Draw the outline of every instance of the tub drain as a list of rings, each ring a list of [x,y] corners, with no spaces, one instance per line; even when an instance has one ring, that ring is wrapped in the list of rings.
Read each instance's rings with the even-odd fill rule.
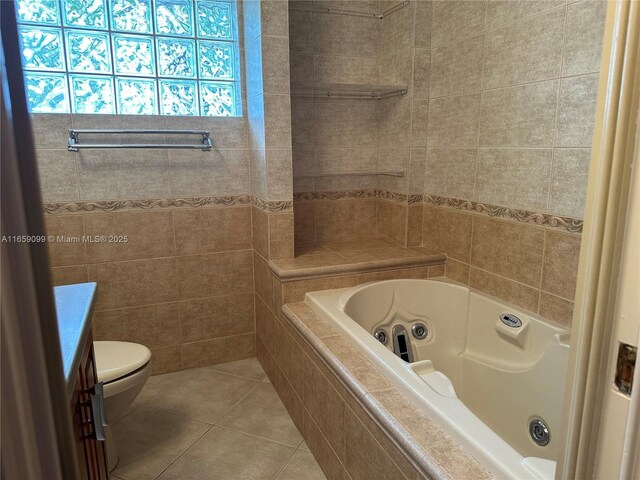
[[[547,425],[542,419],[538,418],[534,418],[529,424],[529,433],[532,439],[537,445],[541,446],[545,446],[549,443],[550,439],[550,433]]]

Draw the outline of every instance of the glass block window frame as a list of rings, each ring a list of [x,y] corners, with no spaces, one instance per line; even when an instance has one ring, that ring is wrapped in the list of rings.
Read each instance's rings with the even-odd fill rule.
[[[236,0],[15,0],[18,20],[27,94],[30,110],[35,113],[85,113],[198,116],[241,116],[241,89]]]

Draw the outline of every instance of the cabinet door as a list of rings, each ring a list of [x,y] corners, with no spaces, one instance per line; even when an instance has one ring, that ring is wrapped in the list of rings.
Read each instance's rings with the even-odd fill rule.
[[[74,391],[74,399],[72,403],[74,431],[76,432],[77,452],[81,477],[90,480],[107,480],[108,476],[105,443],[97,439],[96,434],[95,422],[102,422],[98,412],[94,412],[92,405],[92,397],[94,393],[94,387],[97,382],[93,349],[93,342],[91,336],[87,342],[80,365]],[[98,418],[93,417],[97,414]]]

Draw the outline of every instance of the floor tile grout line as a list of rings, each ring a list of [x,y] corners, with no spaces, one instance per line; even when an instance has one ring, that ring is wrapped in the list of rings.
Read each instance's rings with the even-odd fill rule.
[[[252,392],[258,388],[258,384],[255,384],[236,402],[229,408],[225,411],[223,415],[218,418],[213,424],[214,426],[218,426],[219,422],[223,419],[237,406]]]
[[[203,367],[209,369],[215,372],[216,373],[218,373],[238,378],[245,380],[249,380],[254,382],[263,383],[267,383],[262,379],[258,379],[233,373],[221,371],[214,368],[217,365],[211,365],[213,366]],[[265,378],[267,378],[266,376],[265,374]],[[221,364],[222,365],[225,363]]]
[[[189,450],[205,436],[214,426],[210,425],[208,429],[204,432],[192,443],[176,458],[153,479],[156,480],[160,477],[176,462]]]
[[[299,448],[274,439],[258,435],[234,428],[218,424],[212,425],[218,428],[252,437],[274,443],[296,450]]]
[[[273,478],[275,479],[273,480],[277,480],[280,475],[286,468],[289,463],[290,463],[297,451],[297,449],[295,449],[284,463],[280,469]]]

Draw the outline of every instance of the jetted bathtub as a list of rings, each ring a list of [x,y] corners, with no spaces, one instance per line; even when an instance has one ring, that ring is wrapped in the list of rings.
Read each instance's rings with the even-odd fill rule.
[[[569,348],[568,332],[514,306],[457,283],[443,279],[424,280],[391,280],[372,283],[352,288],[308,293],[305,300],[318,314],[347,334],[358,348],[400,389],[498,478],[529,479],[553,479],[559,447],[558,439]]]

